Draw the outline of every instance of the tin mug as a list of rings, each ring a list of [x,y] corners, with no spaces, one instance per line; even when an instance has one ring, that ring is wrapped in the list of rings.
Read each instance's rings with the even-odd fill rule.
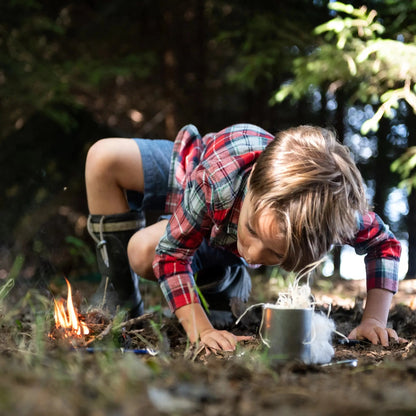
[[[309,308],[305,309],[289,309],[279,308],[275,305],[266,303],[263,307],[263,324],[261,329],[263,337],[269,345],[268,355],[272,362],[276,362],[280,363],[294,360],[301,361],[308,364],[311,360],[311,339],[312,319],[313,309]]]

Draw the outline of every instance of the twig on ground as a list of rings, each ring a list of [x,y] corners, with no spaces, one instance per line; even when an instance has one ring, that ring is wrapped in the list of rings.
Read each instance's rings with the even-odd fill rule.
[[[184,355],[185,359],[190,359],[188,360],[194,361],[203,350],[207,351],[205,344],[201,343],[194,343],[196,344],[191,344],[189,348],[186,350]]]
[[[138,323],[146,320],[149,319],[154,316],[154,313],[147,313],[135,318],[122,322],[116,326],[115,325],[114,330],[118,330],[122,328],[124,328],[127,330]]]
[[[102,340],[105,336],[109,334],[113,326],[113,324],[111,321],[107,326],[101,333],[87,341],[85,344],[85,345],[89,345],[91,343],[96,340]]]

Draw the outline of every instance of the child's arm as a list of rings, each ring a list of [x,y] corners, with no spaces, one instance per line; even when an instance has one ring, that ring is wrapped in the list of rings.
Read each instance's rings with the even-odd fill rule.
[[[393,339],[399,342],[403,342],[406,340],[399,338],[395,330],[386,327],[388,315],[393,293],[387,290],[374,288],[368,291],[366,304],[363,316],[360,325],[351,332],[348,337],[351,339],[367,339],[374,344],[378,344],[379,343],[384,346],[389,346],[389,339]]]
[[[391,232],[386,224],[373,212],[369,212],[362,216],[358,216],[358,231],[355,238],[351,243],[357,253],[366,255],[365,259],[367,282],[367,301],[362,320],[359,326],[350,333],[349,338],[366,338],[375,344],[380,343],[387,346],[389,337],[400,341],[395,331],[386,327],[388,315],[393,294],[398,290],[398,269],[401,251],[400,243]]]
[[[170,308],[175,314],[184,328],[191,342],[193,343],[199,340],[209,349],[218,350],[233,351],[238,341],[251,339],[251,337],[237,337],[227,331],[222,331],[214,329],[204,311],[198,300],[192,277],[192,271],[190,262],[187,258],[181,259],[166,253],[160,253],[156,252],[153,266],[156,277],[158,277],[161,288]],[[195,233],[192,237],[187,240],[188,245],[198,243],[198,240]],[[163,236],[158,246],[163,248],[165,243],[166,238]],[[170,234],[170,228],[168,223],[167,230],[167,238]],[[169,247],[166,243],[166,252]]]
[[[207,347],[214,350],[218,350],[233,351],[235,348],[238,341],[247,340],[252,338],[249,336],[236,336],[229,332],[224,330],[216,330],[209,321],[202,307],[199,303],[193,303],[184,306],[176,310],[175,313],[178,319],[184,328],[191,342],[194,343],[199,340]]]

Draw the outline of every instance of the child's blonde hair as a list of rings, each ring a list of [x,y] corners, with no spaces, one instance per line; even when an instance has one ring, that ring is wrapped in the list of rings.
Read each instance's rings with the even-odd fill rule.
[[[253,215],[254,221],[261,221],[261,214],[265,209],[274,211],[282,234],[286,241],[286,248],[281,265],[288,270],[301,271],[320,261],[330,249],[332,244],[340,244],[352,238],[357,230],[357,212],[363,213],[368,209],[366,200],[362,177],[350,155],[348,148],[338,142],[334,133],[330,130],[312,126],[300,126],[280,132],[259,157],[250,177],[249,193],[254,209]]]

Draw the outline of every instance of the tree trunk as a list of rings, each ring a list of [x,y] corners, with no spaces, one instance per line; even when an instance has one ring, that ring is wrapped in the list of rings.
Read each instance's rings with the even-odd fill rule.
[[[408,213],[405,220],[406,226],[408,233],[408,269],[405,279],[416,279],[416,190],[412,187],[412,191],[408,197]],[[409,134],[408,139],[408,146],[416,146],[416,135],[415,131],[416,125],[416,116],[411,108],[408,106],[408,114],[406,122]],[[412,174],[416,174],[415,170],[413,170]]]
[[[416,279],[416,191],[413,187],[412,193],[408,197],[408,205],[409,211],[406,219],[406,223],[408,232],[408,269],[405,279]]]
[[[163,23],[162,28],[164,31],[164,38],[166,42],[164,46],[163,56],[164,78],[165,97],[167,102],[165,112],[165,125],[166,137],[173,138],[176,136],[177,130],[176,112],[177,92],[177,59],[175,47],[177,42],[177,22],[175,18],[175,15],[170,8],[165,8],[163,15]]]
[[[334,123],[334,126],[340,141],[344,143],[345,128],[345,124],[344,120],[345,114],[345,98],[344,94],[342,90],[338,90],[336,98],[337,100],[337,106]],[[341,278],[340,266],[341,268],[341,247],[335,247],[332,252],[334,268],[333,275],[334,278]]]
[[[207,25],[205,13],[205,0],[197,0],[195,8],[196,22],[196,39],[195,43],[198,51],[198,58],[196,59],[195,70],[197,85],[195,92],[194,105],[196,106],[197,112],[200,115],[201,131],[210,131],[211,126],[209,126],[210,120],[207,120],[205,101],[207,93],[206,86],[207,61],[206,63],[207,55]]]
[[[334,269],[332,277],[334,279],[340,279],[341,277],[340,269],[341,265],[341,251],[342,247],[337,245],[333,248],[332,252]]]
[[[377,144],[378,154],[376,159],[374,168],[375,190],[373,202],[374,209],[381,218],[385,219],[385,207],[387,198],[390,191],[389,181],[391,174],[389,167],[391,163],[391,160],[388,156],[390,146],[387,137],[390,131],[390,120],[384,117],[380,120],[378,133],[377,134],[378,139]]]

